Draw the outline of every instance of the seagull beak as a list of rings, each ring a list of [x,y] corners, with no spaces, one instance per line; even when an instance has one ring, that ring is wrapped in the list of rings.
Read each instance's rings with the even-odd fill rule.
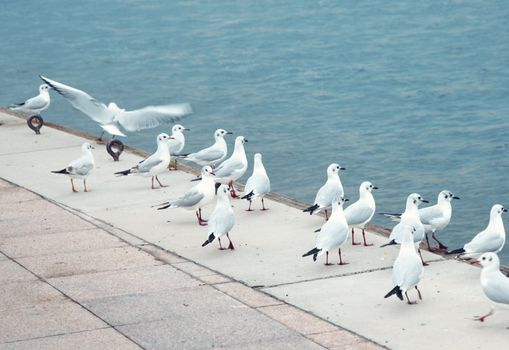
[[[373,190],[374,189],[376,190],[380,188],[376,186],[373,186]]]
[[[228,131],[227,130],[226,134],[229,135],[234,134],[232,132]]]
[[[190,131],[192,129],[188,128],[185,128],[182,130],[186,131]]]
[[[424,199],[420,200],[424,203],[429,203],[429,201]]]
[[[340,167],[340,170],[346,170],[346,168],[344,167]]]
[[[344,198],[344,202],[346,202],[350,200],[348,198]]]
[[[503,211],[504,212],[508,212],[508,210],[504,208]]]
[[[210,172],[211,175],[215,176],[217,175],[213,172]]]
[[[456,199],[458,199],[459,201],[460,197],[458,196],[454,196],[451,198]]]
[[[95,147],[91,146],[90,145],[91,149],[95,149]]]
[[[246,139],[244,139],[244,142],[248,142],[248,140]]]

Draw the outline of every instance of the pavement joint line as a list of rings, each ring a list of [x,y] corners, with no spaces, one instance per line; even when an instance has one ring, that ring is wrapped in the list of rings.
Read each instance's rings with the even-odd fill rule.
[[[64,146],[56,147],[52,148],[40,149],[25,151],[18,152],[4,153],[0,153],[0,157],[18,155],[30,153],[32,154],[34,153],[38,153],[42,152],[58,150],[67,149],[76,149],[76,145],[72,145],[74,146]]]
[[[109,329],[113,327],[106,326],[108,327],[103,327],[92,329],[83,330],[77,331],[73,331],[65,333],[59,333],[45,336],[37,337],[33,337],[27,338],[8,341],[4,342],[4,344],[10,344],[23,342],[28,341],[43,339],[61,336],[63,335],[76,334],[94,331],[99,330]]]
[[[141,348],[144,349],[140,344],[125,334],[116,329],[114,326],[94,312],[61,290],[44,278],[35,273],[19,262],[17,260],[2,252],[10,261],[18,265],[28,272],[34,276],[40,281],[48,285],[54,289],[59,292],[66,298],[87,312],[93,315],[100,320],[105,323],[108,327],[104,327],[89,329],[89,331],[92,330],[108,328],[112,328],[120,334]],[[62,334],[68,334],[67,332]]]

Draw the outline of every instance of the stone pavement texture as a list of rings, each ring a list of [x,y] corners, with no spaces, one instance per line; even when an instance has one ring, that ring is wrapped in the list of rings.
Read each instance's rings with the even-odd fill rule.
[[[369,231],[367,236],[373,247],[345,247],[343,257],[350,264],[327,266],[300,256],[314,245],[313,230],[322,224],[324,218],[302,214],[300,210],[280,201],[266,200],[269,211],[245,212],[246,202],[232,201],[237,223],[231,233],[236,251],[219,251],[216,246],[200,247],[206,236],[206,228],[196,225],[193,213],[182,209],[158,211],[150,206],[179,196],[192,185],[189,181],[194,175],[181,171],[171,171],[161,179],[171,186],[151,191],[148,178],[116,178],[113,173],[137,163],[142,156],[128,152],[122,155],[120,162],[113,162],[100,145],[94,152],[97,167],[89,182],[90,193],[72,193],[67,179],[48,173],[63,166],[78,155],[82,137],[47,127],[36,137],[18,117],[0,113],[0,178],[9,182],[0,182],[0,258],[0,278],[6,279],[1,305],[7,305],[4,318],[0,322],[0,348],[32,347],[66,348],[67,344],[77,344],[86,348],[101,348],[102,338],[111,347],[177,348],[274,349],[286,348],[374,349],[378,348],[411,349],[505,349],[509,334],[507,314],[499,313],[483,324],[472,322],[471,316],[487,311],[488,304],[480,289],[478,268],[426,252],[425,259],[431,262],[421,286],[424,300],[414,307],[393,299],[383,300],[383,295],[392,288],[390,270],[398,251],[395,247],[378,248],[385,238]],[[205,208],[206,217],[212,208]]]

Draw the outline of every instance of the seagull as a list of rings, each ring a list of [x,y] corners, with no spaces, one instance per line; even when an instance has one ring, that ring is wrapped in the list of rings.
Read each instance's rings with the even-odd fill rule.
[[[24,102],[15,105],[11,105],[9,108],[14,111],[20,112],[31,115],[40,115],[41,112],[47,109],[50,105],[50,98],[49,91],[50,87],[46,84],[42,84],[39,88],[39,95],[36,96],[29,99]]]
[[[316,240],[315,247],[301,256],[304,257],[312,255],[315,262],[319,256],[326,252],[326,261],[325,265],[331,265],[328,260],[329,251],[338,249],[339,258],[340,262],[339,265],[347,264],[342,261],[341,250],[341,246],[347,241],[349,229],[343,210],[343,203],[349,200],[348,199],[336,197],[331,203],[332,207],[332,214],[321,228]]]
[[[270,181],[262,162],[262,156],[259,152],[254,155],[254,164],[252,176],[248,178],[244,190],[246,194],[241,198],[249,201],[249,207],[246,211],[251,211],[252,200],[256,198],[261,198],[262,208],[261,210],[266,210],[264,203],[264,196],[270,192]]]
[[[415,232],[415,228],[406,224],[402,229],[402,242],[398,256],[393,265],[392,278],[395,287],[385,295],[385,299],[395,294],[397,295],[399,299],[403,300],[403,294],[404,292],[408,304],[416,304],[416,301],[410,301],[407,293],[413,287],[417,290],[419,299],[422,300],[422,296],[417,286],[417,285],[422,279],[424,271],[423,265],[419,256],[416,251],[414,242],[415,240],[412,236]]]
[[[478,260],[482,267],[480,279],[482,289],[484,293],[492,303],[490,310],[488,313],[482,316],[475,316],[473,320],[484,322],[484,319],[494,314],[495,309],[503,308],[507,308],[509,304],[509,278],[500,271],[500,262],[497,253],[489,252],[483,254]]]
[[[198,184],[188,191],[180,198],[172,202],[167,202],[157,205],[160,206],[157,210],[179,208],[184,208],[190,210],[195,210],[199,225],[207,225],[207,221],[202,218],[201,212],[201,208],[210,203],[215,198],[215,187],[214,172],[210,166],[204,166],[201,171],[201,180]]]
[[[194,153],[187,155],[184,159],[204,166],[208,165],[213,166],[217,165],[225,159],[227,155],[227,144],[224,139],[225,136],[233,133],[222,129],[217,129],[214,133],[215,143],[211,146]]]
[[[381,246],[382,247],[390,245],[401,244],[407,226],[414,227],[415,231],[413,235],[414,242],[417,247],[417,250],[421,258],[423,266],[429,265],[423,261],[419,246],[419,245],[424,237],[424,227],[420,219],[418,211],[418,206],[422,203],[430,203],[417,193],[412,193],[407,198],[405,212],[401,216],[401,220],[398,224],[394,226],[389,237],[389,243]]]
[[[220,250],[226,249],[221,246],[221,237],[226,235],[229,241],[228,249],[233,250],[235,249],[233,244],[229,236],[229,233],[233,227],[235,222],[233,209],[232,208],[228,196],[228,188],[224,185],[219,185],[217,192],[217,201],[216,206],[209,219],[208,231],[209,235],[206,241],[201,246],[204,247],[210,243],[216,238],[218,239]]]
[[[216,182],[226,184],[228,184],[232,198],[239,198],[236,192],[234,187],[233,182],[243,176],[247,169],[248,164],[246,156],[244,147],[244,143],[249,141],[242,136],[237,136],[235,142],[234,151],[230,157],[222,163],[214,170],[216,174]]]
[[[161,187],[168,187],[159,182],[158,176],[167,170],[170,162],[170,155],[167,143],[172,138],[163,132],[157,136],[157,151],[149,157],[140,162],[139,164],[127,170],[114,173],[114,174],[119,176],[136,175],[147,177],[152,176],[152,189],[154,189],[154,177]]]
[[[501,251],[505,243],[505,231],[501,215],[508,210],[499,204],[495,204],[491,209],[489,222],[486,228],[475,236],[472,240],[461,248],[450,251],[446,254],[456,254],[459,256],[464,256],[468,258],[475,258],[484,253],[491,252],[497,253]]]
[[[444,230],[450,222],[452,212],[451,199],[461,199],[453,193],[447,190],[443,190],[438,194],[437,204],[429,207],[419,209],[419,215],[425,230],[425,237],[429,250],[433,250],[429,242],[428,235],[430,233],[432,234],[432,238],[439,244],[439,249],[446,250],[447,246],[443,245],[435,236],[436,232]],[[383,214],[389,217],[396,221],[400,221],[401,214]]]
[[[327,171],[327,176],[328,178],[325,184],[318,191],[314,201],[313,205],[303,210],[305,212],[309,212],[311,216],[314,213],[318,213],[325,208],[326,219],[327,217],[327,209],[331,207],[332,200],[336,197],[342,197],[344,194],[343,187],[339,175],[339,170],[346,170],[346,168],[342,167],[339,164],[333,163],[328,166]]]
[[[185,138],[184,131],[190,131],[190,129],[183,126],[179,124],[173,125],[172,131],[171,138],[168,143],[168,146],[171,156],[176,156],[180,155],[185,145]],[[174,170],[177,170],[177,162],[174,158]],[[172,170],[172,168],[169,169]]]
[[[108,106],[89,95],[85,92],[44,77],[40,76],[41,79],[66,99],[75,108],[85,114],[100,125],[103,131],[99,139],[100,141],[105,131],[114,136],[126,136],[120,129],[120,127],[130,132],[135,132],[144,129],[153,128],[163,124],[171,124],[183,117],[192,113],[192,109],[190,105],[186,103],[182,104],[175,104],[156,106],[148,106],[140,109],[129,111],[120,108],[112,101]]]
[[[357,245],[361,243],[355,243],[354,238],[354,228],[362,229],[362,231],[364,246],[369,246],[374,244],[367,244],[366,242],[364,226],[370,222],[375,212],[376,207],[374,198],[371,192],[379,188],[372,185],[372,183],[368,181],[361,182],[359,189],[359,200],[347,207],[344,211],[346,219],[352,233],[352,245]]]
[[[94,158],[91,150],[95,148],[89,143],[83,143],[81,147],[81,151],[82,155],[77,159],[70,162],[68,166],[62,170],[56,171],[52,171],[52,173],[63,174],[68,175],[70,179],[72,187],[72,192],[78,192],[74,186],[73,179],[83,179],[84,187],[84,192],[88,192],[86,184],[86,179],[95,167]]]

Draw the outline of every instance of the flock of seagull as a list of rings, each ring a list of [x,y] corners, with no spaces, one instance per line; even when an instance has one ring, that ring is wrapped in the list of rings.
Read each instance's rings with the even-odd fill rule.
[[[233,153],[227,159],[228,147],[224,137],[233,133],[219,128],[213,133],[214,141],[212,145],[194,153],[184,154],[185,131],[190,130],[179,124],[175,124],[170,135],[162,133],[156,137],[157,149],[153,154],[127,170],[116,172],[117,176],[138,176],[151,177],[152,190],[156,181],[160,187],[165,187],[157,177],[171,169],[171,159],[181,159],[201,165],[201,176],[194,180],[199,182],[178,199],[165,202],[156,206],[158,210],[178,208],[183,208],[194,211],[199,225],[208,227],[208,236],[202,246],[208,245],[217,238],[220,249],[234,249],[229,234],[236,222],[229,197],[245,199],[249,202],[248,212],[252,210],[252,200],[260,199],[262,210],[267,210],[263,199],[270,191],[270,182],[259,152],[254,155],[253,174],[248,178],[242,197],[237,194],[234,183],[244,175],[248,167],[244,144],[249,141],[243,136],[236,136]],[[439,250],[468,259],[482,266],[481,285],[485,294],[492,302],[492,307],[488,313],[475,319],[481,321],[494,313],[496,307],[509,304],[509,279],[500,270],[500,263],[497,254],[505,246],[505,231],[501,215],[508,210],[498,203],[492,206],[487,227],[462,247],[451,251],[435,236],[449,225],[452,214],[451,201],[460,198],[448,190],[444,190],[439,193],[436,205],[420,208],[420,204],[429,202],[416,192],[407,196],[404,213],[382,213],[398,223],[392,229],[387,243],[381,246],[400,245],[399,253],[394,263],[392,273],[393,287],[384,298],[394,295],[410,304],[418,303],[409,299],[408,292],[415,288],[418,298],[423,299],[418,286],[423,277],[425,262],[418,247],[424,239],[430,251]],[[351,243],[355,246],[355,228],[362,230],[363,246],[371,246],[366,240],[365,227],[372,219],[377,208],[372,192],[378,188],[368,181],[361,182],[359,189],[359,199],[344,209],[344,205],[348,200],[345,196],[339,173],[345,168],[336,163],[328,165],[326,183],[318,190],[313,205],[303,210],[311,215],[325,211],[326,222],[318,229],[314,246],[303,257],[311,256],[315,260],[325,253],[325,264],[330,266],[329,253],[337,250],[340,265],[345,264],[341,252],[351,233]],[[98,123],[104,131],[114,136],[125,136],[121,129],[132,132],[165,124],[172,124],[180,118],[193,112],[188,103],[162,106],[150,106],[137,110],[125,111],[112,102],[107,106],[85,92],[41,76],[45,84],[40,86],[39,95],[10,108],[28,114],[39,114],[50,106],[49,90],[53,89],[65,98],[76,108]],[[84,143],[81,147],[81,156],[64,168],[53,173],[68,175],[70,179],[73,193],[77,191],[73,180],[83,180],[84,191],[87,192],[86,180],[95,166],[91,143]],[[208,220],[202,217],[202,208],[216,200],[216,205]],[[225,235],[229,242],[227,248],[223,247],[221,240]],[[433,248],[429,239],[429,235],[439,246]]]

